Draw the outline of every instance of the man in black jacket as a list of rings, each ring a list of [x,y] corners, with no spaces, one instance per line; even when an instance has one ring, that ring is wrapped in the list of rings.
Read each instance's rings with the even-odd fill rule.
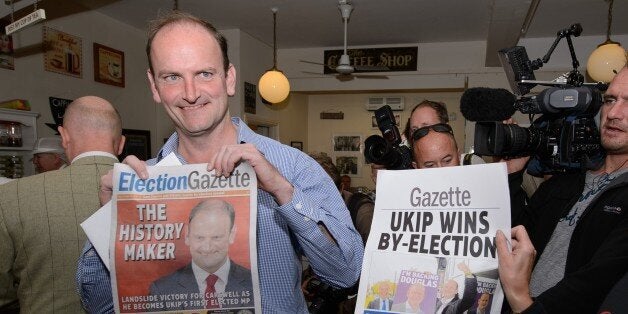
[[[529,313],[595,313],[610,289],[628,271],[628,68],[624,67],[616,76],[606,92],[601,110],[601,142],[607,153],[603,166],[598,170],[577,174],[556,175],[541,185],[528,204],[524,204],[524,197],[520,189],[521,171],[510,174],[513,225],[524,225],[513,228],[512,253],[508,250],[505,237],[498,232],[497,242],[500,277],[507,298],[513,311]]]

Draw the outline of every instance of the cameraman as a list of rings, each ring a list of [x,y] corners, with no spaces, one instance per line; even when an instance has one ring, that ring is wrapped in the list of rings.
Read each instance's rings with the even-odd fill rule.
[[[628,70],[625,66],[616,76],[606,92],[601,110],[601,142],[607,153],[603,165],[600,169],[583,173],[555,175],[541,185],[527,205],[524,201],[524,193],[520,188],[523,163],[520,158],[507,161],[512,165],[518,164],[517,171],[509,175],[513,225],[524,225],[513,228],[512,253],[508,249],[503,234],[498,233],[497,240],[500,279],[512,310],[519,313],[594,313],[610,289],[628,271]]]

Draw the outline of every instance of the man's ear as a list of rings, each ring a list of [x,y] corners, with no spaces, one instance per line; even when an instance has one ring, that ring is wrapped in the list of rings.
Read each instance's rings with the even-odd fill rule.
[[[65,149],[63,150],[67,150],[70,140],[70,135],[68,131],[62,126],[58,126],[57,130],[60,134],[62,141],[62,147]]]
[[[153,74],[149,68],[146,73],[147,73],[147,77],[149,81],[149,83],[153,98],[156,103],[161,103],[161,99],[157,90],[154,77]]]
[[[413,161],[411,162],[414,169],[419,169],[418,165],[416,164],[417,163]]]
[[[226,74],[226,78],[227,92],[228,96],[233,96],[235,95],[236,81],[236,72],[235,68],[233,64],[230,64]]]
[[[120,138],[120,140],[118,144],[117,150],[117,154],[118,156],[121,155],[124,149],[124,146],[126,141],[126,137],[123,135],[121,135]],[[115,147],[114,149],[116,149]]]
[[[229,243],[232,244],[234,243],[236,233],[237,229],[236,225],[234,224],[230,232],[229,237]]]

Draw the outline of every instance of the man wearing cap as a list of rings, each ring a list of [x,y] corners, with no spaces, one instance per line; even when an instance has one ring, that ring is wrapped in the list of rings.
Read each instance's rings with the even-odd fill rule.
[[[76,291],[74,276],[76,270],[76,262],[87,237],[78,224],[97,211],[100,206],[98,195],[100,188],[100,178],[111,169],[123,147],[124,140],[121,134],[121,121],[118,112],[104,99],[91,96],[77,98],[65,110],[63,126],[58,127],[62,139],[61,144],[72,163],[68,167],[18,179],[0,186],[0,313],[82,313],[81,301]],[[38,148],[51,147],[44,140]]]
[[[34,149],[32,161],[38,174],[49,171],[61,169],[67,166],[67,158],[64,151],[61,138],[57,137],[43,137],[38,139]]]

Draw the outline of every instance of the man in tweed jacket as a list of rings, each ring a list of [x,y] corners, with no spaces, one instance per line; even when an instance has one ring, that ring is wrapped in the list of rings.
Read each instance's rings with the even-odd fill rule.
[[[63,169],[23,178],[0,186],[0,312],[19,310],[23,313],[82,313],[81,303],[75,285],[74,277],[78,257],[87,238],[78,224],[83,221],[100,207],[98,192],[100,188],[100,179],[117,161],[116,155],[121,152],[124,142],[121,132],[121,121],[118,113],[108,101],[94,96],[85,96],[77,99],[68,106],[65,113],[63,125],[58,128],[62,138],[62,143],[71,165]]]

